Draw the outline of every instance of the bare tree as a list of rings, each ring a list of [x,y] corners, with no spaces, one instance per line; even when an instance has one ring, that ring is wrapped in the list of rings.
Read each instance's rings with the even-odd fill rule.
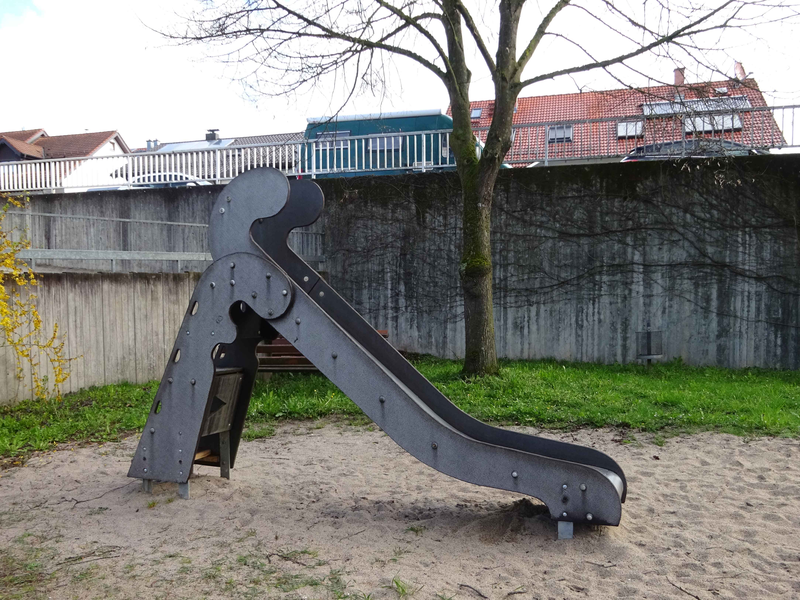
[[[523,0],[501,0],[495,5],[468,6],[461,0],[203,0],[202,6],[188,17],[186,29],[167,35],[180,42],[224,45],[226,59],[251,66],[248,77],[255,87],[269,86],[282,93],[302,90],[330,77],[348,89],[348,97],[362,90],[386,84],[386,62],[390,57],[411,60],[434,74],[448,90],[453,121],[452,143],[463,196],[463,232],[460,275],[464,301],[466,352],[464,368],[465,374],[490,374],[498,371],[494,334],[490,226],[494,187],[499,170],[511,145],[512,117],[520,91],[538,82],[595,70],[618,70],[617,79],[624,68],[636,71],[642,56],[656,54],[719,72],[714,65],[715,49],[722,47],[721,35],[734,28],[752,36],[753,26],[793,18],[798,13],[790,0],[556,0],[546,7]],[[473,70],[488,71],[494,84],[493,119],[479,157],[471,125],[470,90]],[[591,33],[580,36],[571,25],[578,21],[591,24]],[[519,28],[531,15],[534,19],[532,28]]]

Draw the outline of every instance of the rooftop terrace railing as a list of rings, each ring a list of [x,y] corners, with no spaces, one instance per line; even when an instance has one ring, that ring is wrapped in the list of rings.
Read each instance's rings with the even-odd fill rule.
[[[37,160],[0,163],[0,192],[35,192],[105,190],[189,186],[226,183],[243,172],[256,167],[273,167],[292,177],[315,177],[450,170],[456,166],[450,142],[450,129],[354,136],[323,135],[313,140],[176,152],[150,152],[98,157]],[[681,156],[727,154],[737,155],[800,146],[800,138],[796,134],[795,115],[800,105],[706,111],[663,112],[659,114],[619,116],[600,119],[529,123],[513,126],[512,145],[505,162],[512,166],[530,166],[617,159],[676,158]],[[489,128],[475,128],[478,154]]]

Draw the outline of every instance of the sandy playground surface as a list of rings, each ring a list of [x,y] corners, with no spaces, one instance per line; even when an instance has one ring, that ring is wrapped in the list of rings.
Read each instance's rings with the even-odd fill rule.
[[[620,444],[620,434],[606,430],[547,435],[596,447],[614,456],[628,475],[630,490],[619,528],[578,527],[572,541],[556,541],[556,525],[542,515],[542,507],[513,494],[464,484],[440,474],[415,461],[375,427],[303,423],[280,426],[274,437],[243,444],[231,481],[221,480],[210,467],[199,467],[189,502],[176,498],[176,485],[156,485],[152,497],[141,493],[139,482],[125,479],[136,436],[121,443],[68,449],[34,457],[26,466],[0,472],[0,567],[18,577],[26,571],[37,591],[6,587],[5,594],[18,593],[23,597],[80,598],[240,597],[359,598],[561,599],[566,598],[800,598],[800,444],[795,440],[704,434],[668,439],[662,448],[648,441]]]

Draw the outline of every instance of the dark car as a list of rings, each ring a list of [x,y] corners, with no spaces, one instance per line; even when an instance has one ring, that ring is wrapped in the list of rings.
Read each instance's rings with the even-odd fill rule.
[[[770,154],[766,151],[755,149],[732,141],[719,139],[707,139],[703,138],[656,143],[637,147],[625,156],[621,162],[627,162],[665,160],[671,160],[683,158],[693,158],[744,156]]]

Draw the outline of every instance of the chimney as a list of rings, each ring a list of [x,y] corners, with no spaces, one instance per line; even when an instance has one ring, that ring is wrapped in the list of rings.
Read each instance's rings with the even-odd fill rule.
[[[146,149],[147,151],[151,151],[152,149],[152,140],[148,139],[146,143]]]
[[[685,67],[674,68],[674,86],[680,86],[684,85],[685,79]]]
[[[743,66],[741,62],[736,61],[734,66],[735,78],[741,81],[746,79],[747,75]]]
[[[208,130],[205,137],[206,141],[213,141],[221,139],[219,138],[218,129],[208,129]]]

